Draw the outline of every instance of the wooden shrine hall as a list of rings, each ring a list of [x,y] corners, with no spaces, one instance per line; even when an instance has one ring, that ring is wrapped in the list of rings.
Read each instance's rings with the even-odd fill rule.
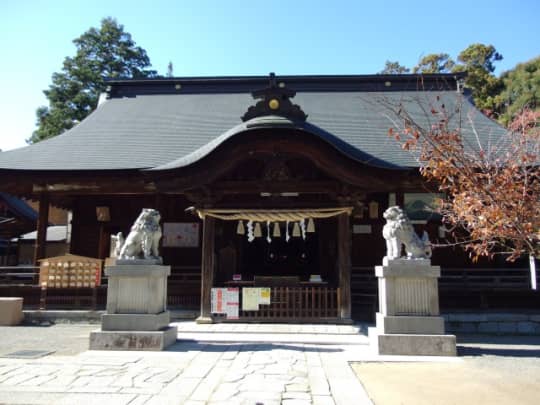
[[[427,122],[423,112],[436,98],[444,102],[449,110],[459,107],[472,120],[464,124],[464,137],[503,135],[504,129],[477,111],[461,85],[462,75],[278,76],[263,77],[223,77],[111,80],[95,111],[70,130],[54,138],[23,148],[0,153],[0,191],[40,201],[36,260],[43,258],[49,204],[73,211],[70,253],[103,259],[110,255],[110,237],[121,230],[125,235],[142,208],[155,208],[161,213],[163,232],[161,252],[165,264],[173,267],[169,283],[169,305],[200,305],[202,320],[345,322],[374,312],[373,306],[355,305],[355,301],[374,294],[364,290],[364,274],[372,275],[374,265],[380,264],[385,251],[382,214],[389,205],[405,206],[414,222],[437,238],[440,218],[427,210],[430,195],[418,172],[417,162],[387,134],[394,118],[385,106],[405,104],[420,122]],[[433,263],[462,268],[467,261],[464,252],[435,253]]]

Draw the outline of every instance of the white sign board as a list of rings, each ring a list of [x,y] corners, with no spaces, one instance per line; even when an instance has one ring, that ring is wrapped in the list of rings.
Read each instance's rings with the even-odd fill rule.
[[[239,319],[239,288],[211,288],[211,312],[217,314],[225,314],[227,319]]]
[[[199,247],[199,223],[163,223],[163,247]]]
[[[244,287],[242,290],[242,311],[258,311],[260,305],[271,305],[271,289],[268,287],[258,287],[254,288],[250,287]]]

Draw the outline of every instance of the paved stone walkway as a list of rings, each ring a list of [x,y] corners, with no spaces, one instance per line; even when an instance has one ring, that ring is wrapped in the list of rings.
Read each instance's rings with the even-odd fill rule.
[[[0,404],[118,404],[141,405],[184,404],[189,405],[282,404],[286,405],[367,404],[371,403],[348,363],[350,358],[360,357],[370,351],[363,335],[359,335],[357,327],[329,325],[256,325],[227,324],[203,326],[188,322],[179,324],[179,341],[166,352],[139,352],[85,351],[74,356],[51,355],[34,360],[6,358],[0,358]],[[299,341],[318,335],[319,344],[293,343],[288,342],[295,334]],[[337,344],[332,340],[341,334],[349,339],[353,336],[358,340]],[[244,343],[231,341],[231,335]]]

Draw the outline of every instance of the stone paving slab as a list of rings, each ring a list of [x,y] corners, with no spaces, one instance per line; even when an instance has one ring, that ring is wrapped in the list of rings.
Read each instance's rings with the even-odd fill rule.
[[[148,353],[135,352],[86,351],[76,356],[50,356],[35,360],[0,359],[0,393],[7,403],[60,403],[68,398],[77,399],[77,404],[95,400],[97,394],[103,403],[161,404],[173,403],[240,404],[255,404],[262,401],[265,405],[275,404],[329,404],[370,403],[358,381],[351,377],[347,358],[369,357],[368,338],[358,332],[362,329],[345,325],[204,325],[200,327],[191,322],[182,322],[179,335],[188,335],[191,339],[180,339],[168,352]],[[333,368],[345,370],[338,373]],[[214,342],[204,342],[211,338]]]
[[[31,336],[29,340],[17,338],[17,329],[5,330],[8,336],[4,343],[0,342],[0,356],[11,351],[10,344],[16,344],[18,349],[33,349],[35,343],[62,348],[57,353],[37,359],[0,358],[0,403],[4,404],[118,404],[143,405],[161,404],[254,405],[258,403],[271,404],[350,404],[341,400],[340,394],[334,392],[334,387],[343,388],[332,378],[343,378],[340,374],[335,377],[324,367],[325,358],[358,350],[365,352],[369,350],[367,337],[361,333],[362,327],[347,325],[275,325],[229,324],[198,325],[193,322],[179,322],[179,340],[165,352],[88,351],[81,345],[81,339],[85,334],[87,347],[89,327],[58,325],[47,327],[22,328],[18,330]],[[341,355],[332,364],[336,367],[350,369],[346,355]],[[357,399],[356,404],[371,403],[365,394]],[[64,339],[77,338],[77,345],[70,345]],[[356,380],[357,392],[363,391],[360,383]]]
[[[316,405],[367,404],[371,403],[361,384],[353,374],[349,363],[354,361],[369,362],[464,362],[463,358],[399,356],[379,356],[362,342],[367,337],[350,335],[358,344],[334,344],[335,329],[319,330],[320,344],[308,344],[305,338],[309,334],[297,333],[302,339],[296,342],[284,341],[293,330],[290,325],[279,325],[280,332],[272,334],[274,342],[267,342],[268,337],[247,325],[231,325],[243,328],[242,332],[193,329],[193,324],[185,323],[186,334],[213,335],[215,342],[181,339],[165,352],[126,352],[77,350],[75,355],[68,354],[80,346],[69,346],[66,340],[81,336],[87,329],[80,327],[21,328],[17,327],[0,329],[0,355],[14,350],[13,343],[20,349],[35,349],[34,342],[66,348],[57,353],[38,359],[0,358],[0,404],[100,404],[159,405],[176,404],[234,405],[311,404]],[[516,342],[505,337],[504,346],[498,340],[497,345],[483,344],[483,349],[487,355],[516,348],[537,356],[538,340],[522,339]],[[476,350],[476,338],[471,338],[460,345],[462,350]],[[247,335],[257,338],[249,342],[241,341]],[[228,338],[236,333],[239,337],[233,342]]]
[[[359,382],[347,379],[350,371],[343,346],[276,343],[219,344],[184,342],[179,341],[168,351],[158,353],[94,351],[87,351],[74,356],[49,356],[38,360],[0,359],[0,403],[13,404],[128,404],[132,405],[153,404],[237,404],[242,405],[262,403],[266,405],[277,404],[350,404],[351,394],[355,399],[355,404],[370,403]],[[347,396],[334,391],[335,389],[353,392]],[[333,366],[347,371],[332,370]]]

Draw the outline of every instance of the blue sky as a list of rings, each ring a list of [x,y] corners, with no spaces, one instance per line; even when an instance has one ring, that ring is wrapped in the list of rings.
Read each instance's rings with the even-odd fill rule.
[[[505,59],[497,65],[497,74],[540,55],[540,4],[537,0],[491,1],[457,0],[446,2],[420,1],[325,1],[283,0],[265,1],[249,0],[205,1],[122,1],[0,0],[0,44],[2,63],[0,86],[3,101],[0,110],[0,149],[7,150],[23,146],[35,127],[35,109],[47,103],[42,91],[50,85],[52,73],[61,70],[63,59],[76,53],[72,41],[92,26],[98,27],[103,17],[114,16],[133,37],[137,44],[146,49],[155,69],[164,74],[169,61],[173,62],[175,76],[235,75],[265,75],[272,71],[281,74],[374,74],[382,69],[386,60],[398,60],[401,64],[411,67],[423,56],[432,53],[445,52],[454,57],[471,43],[493,44]]]

